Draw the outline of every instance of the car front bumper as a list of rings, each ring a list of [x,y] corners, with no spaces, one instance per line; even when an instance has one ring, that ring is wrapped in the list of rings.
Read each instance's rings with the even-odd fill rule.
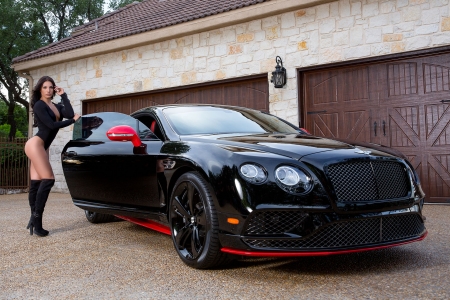
[[[242,255],[269,256],[279,253],[284,256],[321,255],[355,252],[386,248],[421,240],[425,237],[427,233],[418,204],[408,209],[371,213],[345,215],[328,212],[309,212],[302,210],[269,210],[255,211],[243,220],[243,225],[231,229],[225,225],[221,226],[220,241],[224,252]],[[223,218],[219,217],[220,223],[224,224]]]

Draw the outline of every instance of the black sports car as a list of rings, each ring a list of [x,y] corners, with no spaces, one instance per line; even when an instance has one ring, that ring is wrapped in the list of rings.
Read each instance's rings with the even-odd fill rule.
[[[169,105],[144,108],[130,115],[108,112],[85,115],[74,126],[73,138],[62,151],[62,165],[67,184],[75,205],[85,210],[87,219],[93,223],[109,221],[119,217],[171,235],[175,248],[183,262],[194,268],[210,268],[227,262],[235,255],[264,256],[305,256],[347,253],[385,248],[422,240],[426,235],[422,210],[424,195],[417,175],[405,157],[391,149],[377,145],[358,144],[316,137],[285,121],[267,113],[239,107],[208,105]]]

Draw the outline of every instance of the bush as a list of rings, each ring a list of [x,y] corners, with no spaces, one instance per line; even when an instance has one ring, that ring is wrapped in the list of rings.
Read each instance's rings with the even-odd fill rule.
[[[0,137],[7,137],[9,136],[9,132],[11,127],[9,124],[4,124],[0,125]],[[16,134],[15,137],[18,138],[24,137],[24,135],[18,130],[16,130]]]

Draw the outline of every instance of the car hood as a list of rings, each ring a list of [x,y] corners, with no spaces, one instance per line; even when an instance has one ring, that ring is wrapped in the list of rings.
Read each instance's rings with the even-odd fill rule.
[[[203,142],[209,142],[225,146],[231,146],[250,149],[264,152],[268,152],[289,157],[298,160],[306,156],[319,153],[333,151],[340,156],[355,157],[361,157],[361,154],[367,154],[369,150],[371,155],[384,156],[391,156],[382,149],[376,149],[378,145],[372,145],[375,147],[358,146],[356,142],[352,144],[340,141],[303,134],[257,134],[255,135],[211,135],[199,137],[190,137],[183,140],[197,140]]]

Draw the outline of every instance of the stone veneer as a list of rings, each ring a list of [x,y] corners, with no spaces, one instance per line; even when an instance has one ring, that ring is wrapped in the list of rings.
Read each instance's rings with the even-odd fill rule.
[[[76,112],[81,112],[81,101],[86,99],[160,89],[263,73],[268,73],[268,81],[275,66],[275,56],[281,56],[288,75],[287,85],[281,89],[275,89],[269,84],[270,112],[298,124],[298,103],[296,69],[311,66],[435,47],[450,44],[450,12],[448,0],[420,0],[374,1],[368,0],[356,1],[342,0],[249,22],[122,51],[55,65],[30,72],[35,81],[45,74],[54,78],[57,84],[65,88]],[[60,154],[63,147],[71,137],[72,127],[61,130],[50,149],[51,161],[56,177],[56,183],[53,191],[67,192],[60,161]]]

